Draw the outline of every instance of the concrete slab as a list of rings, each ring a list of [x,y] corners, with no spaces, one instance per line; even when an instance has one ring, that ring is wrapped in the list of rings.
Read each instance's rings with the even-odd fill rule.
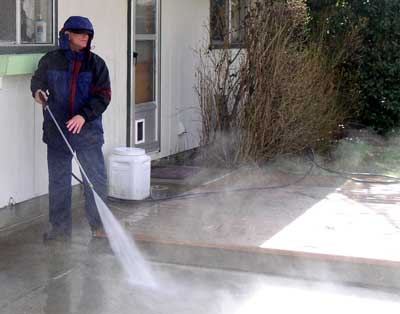
[[[94,241],[89,238],[89,231],[85,223],[77,220],[80,216],[76,215],[72,239],[70,243],[56,242],[50,245],[45,245],[40,241],[43,224],[36,224],[10,238],[0,240],[0,314],[129,314],[133,313],[150,314],[257,314],[269,312],[286,314],[295,312],[315,314],[324,313],[374,313],[397,314],[400,310],[400,294],[396,291],[358,287],[292,279],[280,277],[157,263],[150,264],[158,284],[157,288],[152,289],[128,284],[120,266],[112,254],[106,241]]]
[[[398,204],[400,193],[400,185],[384,185],[356,183],[332,176],[311,176],[294,185],[286,186],[288,182],[296,182],[300,178],[280,173],[267,173],[245,170],[194,190],[185,198],[179,198],[147,205],[131,211],[128,204],[110,204],[113,209],[120,212],[127,227],[142,244],[151,258],[158,261],[286,275],[363,284],[400,287],[400,254],[398,248],[400,241],[400,212]],[[266,186],[270,189],[261,189]]]
[[[134,236],[145,256],[153,261],[152,266],[160,285],[158,290],[148,290],[141,286],[131,287],[126,283],[124,273],[113,255],[106,241],[92,241],[87,223],[83,217],[82,206],[75,206],[72,242],[68,244],[61,243],[45,246],[40,240],[46,225],[45,219],[40,219],[28,227],[0,238],[0,313],[58,314],[67,313],[81,314],[102,313],[218,313],[241,314],[264,313],[271,310],[275,313],[292,313],[296,311],[311,313],[349,313],[361,311],[365,313],[398,313],[400,308],[400,269],[398,252],[398,208],[399,186],[368,185],[352,183],[336,177],[311,176],[300,182],[300,176],[244,170],[222,177],[190,191],[190,196],[158,202],[109,202],[113,212]],[[358,288],[342,283],[351,283],[370,287]],[[299,277],[313,280],[307,282]]]
[[[32,224],[39,221],[47,220],[48,214],[48,195],[43,195],[30,200],[19,203],[8,207],[0,208],[0,237],[3,237],[28,227]],[[83,196],[83,188],[79,185],[73,187],[72,194],[72,204],[73,210],[75,210],[82,207],[84,203]]]

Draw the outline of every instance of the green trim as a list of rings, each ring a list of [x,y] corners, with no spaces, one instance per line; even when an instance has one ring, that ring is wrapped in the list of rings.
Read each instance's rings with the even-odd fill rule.
[[[38,63],[40,59],[43,55],[42,53],[36,53],[34,54],[24,54],[4,55],[0,55],[0,76],[19,75],[23,75],[32,74],[36,70]]]

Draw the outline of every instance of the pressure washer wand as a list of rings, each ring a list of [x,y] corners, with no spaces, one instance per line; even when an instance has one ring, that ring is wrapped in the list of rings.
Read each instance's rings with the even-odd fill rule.
[[[80,163],[75,152],[74,151],[71,146],[64,134],[58,123],[51,110],[46,100],[43,95],[39,92],[39,96],[45,105],[43,109],[48,112],[56,126],[71,153],[81,172],[88,183],[89,187],[93,189],[93,185],[89,179],[84,169]]]

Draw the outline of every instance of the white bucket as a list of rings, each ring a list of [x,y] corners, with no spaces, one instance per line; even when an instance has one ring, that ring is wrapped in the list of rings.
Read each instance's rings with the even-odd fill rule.
[[[119,147],[114,149],[109,159],[109,171],[108,175],[109,183],[109,196],[120,199],[129,200],[142,200],[150,196],[150,180],[151,158],[146,154],[144,149],[129,147]]]

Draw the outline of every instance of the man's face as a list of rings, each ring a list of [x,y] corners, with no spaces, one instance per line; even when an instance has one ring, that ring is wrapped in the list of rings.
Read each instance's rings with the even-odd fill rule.
[[[70,44],[71,50],[76,51],[80,51],[85,48],[86,48],[89,38],[89,37],[88,33],[75,33],[72,31],[67,31],[64,33],[69,34]]]

